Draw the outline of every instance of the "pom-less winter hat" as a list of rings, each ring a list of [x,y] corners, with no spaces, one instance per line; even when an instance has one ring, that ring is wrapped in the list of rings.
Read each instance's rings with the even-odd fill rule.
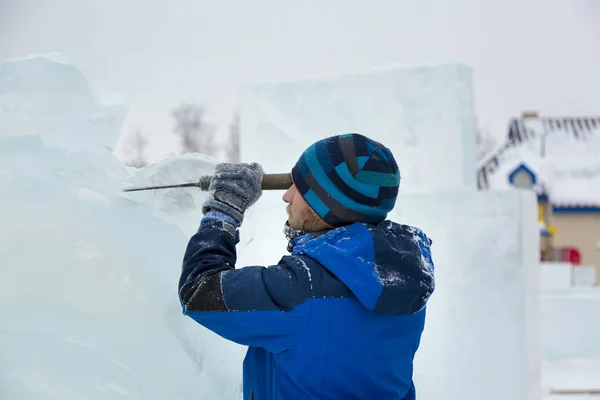
[[[292,170],[293,181],[300,193],[314,211],[328,224],[335,227],[346,225],[356,222],[377,223],[385,219],[395,205],[400,182],[400,174],[399,169],[391,151],[381,144],[359,134],[344,134],[323,139],[310,146],[301,156]]]

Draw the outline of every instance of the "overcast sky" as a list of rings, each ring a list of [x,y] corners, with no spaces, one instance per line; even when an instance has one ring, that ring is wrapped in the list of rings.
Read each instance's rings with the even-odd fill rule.
[[[532,109],[547,114],[569,115],[600,114],[600,0],[442,0],[438,1],[418,0],[240,0],[236,1],[174,0],[0,0],[0,60],[41,52],[61,52],[78,65],[89,78],[121,92],[130,99],[132,110],[124,130],[140,125],[152,136],[158,137],[171,128],[169,109],[182,100],[205,100],[216,107],[227,99],[238,83],[326,75],[392,64],[412,65],[453,62],[465,63],[474,70],[476,109],[482,126],[489,127],[495,136],[504,135],[507,118]]]

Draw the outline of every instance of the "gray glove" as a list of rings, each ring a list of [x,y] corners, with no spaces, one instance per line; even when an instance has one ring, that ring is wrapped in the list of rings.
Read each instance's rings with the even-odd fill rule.
[[[208,199],[204,202],[202,210],[204,214],[212,209],[220,211],[229,215],[241,225],[246,209],[256,203],[262,194],[262,181],[264,173],[261,165],[257,163],[248,164],[242,163],[222,163],[217,164],[209,186],[209,194]]]

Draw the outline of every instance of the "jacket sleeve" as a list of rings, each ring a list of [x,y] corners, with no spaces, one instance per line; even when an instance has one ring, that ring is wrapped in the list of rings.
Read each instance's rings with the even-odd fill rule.
[[[191,237],[184,256],[179,286],[179,298],[185,315],[224,338],[246,346],[262,347],[274,353],[279,353],[294,346],[305,327],[310,305],[304,301],[311,297],[310,276],[304,260],[297,256],[284,256],[278,264],[267,267],[251,266],[236,269],[236,245],[238,241],[238,232],[234,222],[218,212],[210,211],[203,219],[197,232]]]

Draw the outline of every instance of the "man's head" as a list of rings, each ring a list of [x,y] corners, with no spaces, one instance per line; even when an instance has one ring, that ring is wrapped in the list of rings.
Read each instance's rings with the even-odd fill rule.
[[[377,223],[385,219],[395,205],[400,182],[400,172],[391,151],[381,144],[359,134],[344,134],[323,139],[310,146],[301,156],[292,170],[293,186],[284,194],[283,199],[288,205],[287,210],[289,218],[288,223],[294,229],[310,232],[347,225],[357,222]]]

